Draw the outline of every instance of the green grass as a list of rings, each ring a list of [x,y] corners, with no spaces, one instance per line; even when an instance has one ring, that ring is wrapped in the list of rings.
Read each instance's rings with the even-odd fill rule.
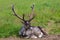
[[[35,8],[34,13],[36,13],[36,18],[31,22],[33,26],[41,26],[46,29],[47,29],[49,34],[60,34],[60,22],[59,24],[60,18],[60,0],[0,0],[0,37],[6,37],[16,35],[18,34],[18,32],[20,29],[22,25],[20,21],[21,21],[21,20],[14,16],[13,13],[11,9],[12,4],[14,4],[16,12],[18,15],[22,16],[23,12],[26,16],[27,15],[31,13],[31,8],[30,8],[33,3],[35,3]],[[24,17],[27,18],[27,17],[28,16]],[[49,23],[50,25],[47,24]],[[50,22],[48,22],[48,21],[49,21]],[[57,22],[57,23],[56,24],[56,22]],[[49,29],[51,30],[48,30]]]

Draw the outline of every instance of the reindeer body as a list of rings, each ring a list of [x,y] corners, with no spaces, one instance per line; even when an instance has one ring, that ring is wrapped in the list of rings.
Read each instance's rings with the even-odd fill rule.
[[[22,34],[20,34],[22,36],[22,35],[25,35],[23,37],[25,36],[25,38],[40,38],[43,37],[45,35],[45,33],[43,33],[41,30],[43,30],[39,28],[39,26],[36,26],[36,27],[35,26],[30,26],[30,28],[28,28],[27,30],[26,29],[25,30],[21,32],[20,30],[20,33],[22,33]],[[22,33],[23,32],[23,33]]]

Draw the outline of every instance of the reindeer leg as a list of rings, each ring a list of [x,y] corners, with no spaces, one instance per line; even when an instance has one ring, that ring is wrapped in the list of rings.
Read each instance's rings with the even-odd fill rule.
[[[39,26],[37,27],[40,29],[43,34],[43,35],[47,35],[47,33],[43,31],[41,27]]]

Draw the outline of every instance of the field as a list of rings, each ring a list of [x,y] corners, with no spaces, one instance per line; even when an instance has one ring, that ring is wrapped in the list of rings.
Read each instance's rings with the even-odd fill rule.
[[[26,14],[25,19],[29,19],[28,14],[31,14],[31,6],[34,2],[35,5],[34,12],[36,15],[35,19],[30,23],[34,26],[39,26],[43,27],[48,34],[51,34],[56,35],[60,34],[60,0],[0,0],[0,37],[3,38],[11,36],[17,36],[18,35],[18,31],[19,31],[23,24],[22,25],[21,20],[14,16],[12,11],[11,7],[14,3],[16,13],[21,16],[23,15],[21,14],[25,14],[25,16]]]

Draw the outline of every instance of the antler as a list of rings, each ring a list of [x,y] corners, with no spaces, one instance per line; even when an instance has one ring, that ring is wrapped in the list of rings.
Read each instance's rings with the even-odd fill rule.
[[[29,19],[29,22],[35,18],[34,9],[34,3],[31,7],[32,9],[32,13],[33,17]],[[30,15],[30,17],[31,17],[31,16]]]
[[[23,18],[22,18],[16,14],[15,10],[14,9],[14,5],[12,5],[12,10],[15,16],[24,21],[25,21],[24,19],[24,15],[23,13]]]

